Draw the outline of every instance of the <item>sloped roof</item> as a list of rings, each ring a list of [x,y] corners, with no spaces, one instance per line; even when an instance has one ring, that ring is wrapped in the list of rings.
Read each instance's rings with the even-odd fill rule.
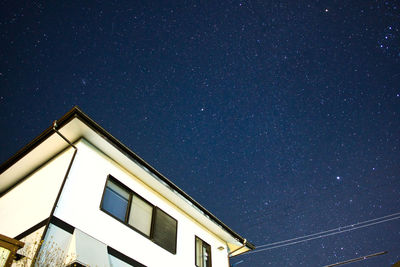
[[[74,143],[81,138],[90,139],[94,142],[103,146],[106,151],[117,150],[136,164],[140,165],[143,169],[154,177],[158,182],[158,187],[163,186],[168,187],[172,193],[181,197],[177,204],[184,205],[190,204],[186,211],[196,211],[203,216],[196,218],[201,221],[210,220],[237,241],[231,244],[230,249],[232,251],[241,247],[241,244],[246,244],[243,248],[236,251],[233,255],[238,255],[256,247],[231,229],[171,181],[160,173],[149,164],[137,155],[84,113],[78,107],[74,107],[61,118],[57,121],[58,129]],[[27,176],[48,160],[42,156],[45,153],[53,155],[66,148],[66,143],[57,141],[57,137],[54,133],[53,126],[51,126],[0,166],[0,196],[4,194],[16,185],[22,178]],[[214,230],[219,231],[214,226]],[[123,163],[128,161],[121,160]]]

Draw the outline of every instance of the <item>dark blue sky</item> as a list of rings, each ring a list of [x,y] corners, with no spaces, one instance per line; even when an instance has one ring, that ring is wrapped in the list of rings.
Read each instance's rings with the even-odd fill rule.
[[[41,1],[7,1],[0,3],[0,118],[1,136],[0,162],[7,159],[76,104],[102,126],[234,229],[257,245],[283,240],[380,217],[400,211],[400,166],[399,162],[400,130],[400,1],[253,1],[217,1],[206,3],[195,1],[135,1],[108,1],[49,3]],[[394,221],[299,244],[233,258],[232,263],[244,261],[235,266],[320,266],[385,250],[390,253],[351,266],[388,266],[400,259],[400,219]]]

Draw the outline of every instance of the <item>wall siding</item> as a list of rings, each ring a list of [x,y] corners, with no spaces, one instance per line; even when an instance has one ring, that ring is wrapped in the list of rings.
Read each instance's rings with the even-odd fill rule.
[[[194,266],[195,250],[194,252],[195,234],[212,246],[212,260],[213,266],[228,266],[227,251],[226,244],[179,209],[156,192],[149,188],[136,177],[124,169],[84,140],[77,142],[78,152],[60,199],[59,204],[54,215],[89,235],[147,266]],[[177,251],[176,255],[165,250],[148,239],[100,210],[100,204],[105,184],[109,173],[114,177],[151,203],[160,208],[178,221],[177,244]],[[217,250],[221,245],[225,250]]]
[[[40,222],[49,217],[49,216],[68,166],[73,152],[70,148],[48,162],[43,166],[30,175],[26,179],[0,198],[0,225],[1,233],[5,235],[13,238]]]

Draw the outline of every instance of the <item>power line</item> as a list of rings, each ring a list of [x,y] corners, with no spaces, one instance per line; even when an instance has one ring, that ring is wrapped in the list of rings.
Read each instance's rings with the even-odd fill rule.
[[[316,239],[324,238],[325,237],[347,232],[386,222],[398,219],[400,219],[400,212],[393,214],[362,222],[355,224],[337,228],[317,233],[295,238],[277,242],[267,244],[259,246],[256,250],[247,252],[246,254],[250,254],[259,252],[273,249],[283,247],[300,243]]]
[[[285,240],[271,243],[266,244],[258,246],[256,247],[259,248],[275,245],[292,241],[300,239],[308,238],[309,237],[323,234],[335,231],[339,231],[344,230],[348,228],[352,228],[356,226],[376,221],[395,216],[400,216],[400,212],[399,212],[373,219],[368,220],[349,225],[328,230],[316,233],[303,236]]]
[[[388,253],[387,251],[383,251],[381,252],[380,252],[368,255],[361,257],[356,258],[344,261],[333,264],[322,266],[325,267],[330,267],[342,265],[350,263],[359,261],[368,259],[369,258],[378,256],[383,255]]]
[[[334,235],[347,232],[358,229],[370,226],[381,223],[397,219],[400,219],[400,216],[399,216],[397,217],[396,217],[373,223],[357,227],[345,230],[343,230],[339,232],[335,232],[328,234],[317,236],[315,237],[302,240],[288,243],[280,245],[273,246],[260,249],[257,249],[253,251],[247,252],[245,255],[259,252],[273,249],[283,247],[300,243],[316,239],[324,238],[325,237]]]

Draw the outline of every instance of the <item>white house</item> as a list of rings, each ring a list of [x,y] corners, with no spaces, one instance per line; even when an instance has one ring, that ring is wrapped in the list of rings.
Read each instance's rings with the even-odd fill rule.
[[[148,164],[82,112],[79,108],[75,107],[12,157],[0,166],[0,234],[24,242],[24,247],[18,251],[17,257],[12,266],[18,266],[22,262],[36,266],[42,266],[51,262],[50,266],[140,266],[229,267],[229,258],[250,251],[256,247],[231,229],[173,183]]]

